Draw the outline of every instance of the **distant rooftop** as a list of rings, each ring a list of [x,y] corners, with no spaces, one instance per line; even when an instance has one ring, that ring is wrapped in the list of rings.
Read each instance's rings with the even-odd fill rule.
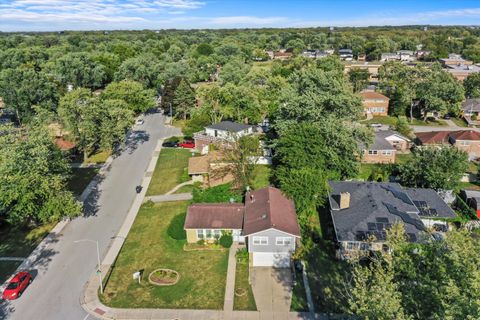
[[[250,125],[248,125],[234,122],[230,121],[223,121],[218,123],[207,126],[207,128],[225,131],[232,132],[239,132],[247,129],[253,127]]]

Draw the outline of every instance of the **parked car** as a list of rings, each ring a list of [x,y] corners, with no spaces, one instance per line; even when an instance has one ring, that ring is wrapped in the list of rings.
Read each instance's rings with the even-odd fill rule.
[[[19,272],[12,278],[5,289],[3,293],[2,298],[6,300],[13,300],[19,298],[27,287],[32,282],[33,278],[29,273],[25,272]]]
[[[444,116],[444,119],[448,120],[451,119],[451,116],[448,114]]]
[[[376,128],[381,128],[383,125],[379,123],[373,123],[369,125],[371,126],[369,127]]]
[[[178,147],[179,143],[176,141],[167,141],[162,144],[162,147],[174,148]]]
[[[144,120],[142,119],[137,119],[136,121],[136,125],[143,125],[144,124]]]
[[[189,148],[191,149],[195,148],[195,144],[194,141],[190,140],[185,140],[184,142],[179,144],[179,147],[185,148]]]

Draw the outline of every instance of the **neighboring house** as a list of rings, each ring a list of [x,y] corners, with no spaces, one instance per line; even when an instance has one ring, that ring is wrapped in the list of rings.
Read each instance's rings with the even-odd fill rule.
[[[467,99],[462,103],[462,107],[463,115],[466,116],[470,116],[474,115],[478,116],[480,112],[480,98],[475,98],[473,99]]]
[[[461,190],[459,195],[462,200],[470,207],[475,210],[477,217],[480,218],[480,191],[468,190]]]
[[[253,266],[289,267],[292,255],[296,248],[296,243],[300,236],[300,230],[293,201],[285,197],[280,190],[272,187],[269,187],[245,193],[245,204],[194,204],[189,206],[184,226],[187,234],[187,243],[194,243],[200,240],[213,241],[221,236],[225,232],[232,233],[234,241],[247,244]]]
[[[359,93],[362,99],[364,111],[367,115],[370,114],[374,116],[388,116],[389,101],[390,99],[384,95],[377,92],[371,91],[363,91]]]
[[[351,71],[349,70],[358,69],[367,70],[369,74],[369,79],[368,79],[370,83],[378,83],[379,80],[378,77],[379,68],[383,65],[383,62],[360,62],[360,60],[358,61],[348,61],[344,62],[344,73],[347,74]]]
[[[302,52],[302,56],[308,58],[314,59],[319,58],[323,58],[328,56],[332,54],[325,51],[315,50],[305,50]]]
[[[414,51],[408,50],[401,50],[397,51],[397,53],[399,56],[399,60],[402,61],[406,61],[411,62],[409,61],[414,61],[416,60],[416,56]]]
[[[467,152],[470,160],[472,160],[480,157],[480,133],[476,131],[470,130],[460,130],[458,131],[448,131],[426,132],[422,132],[416,133],[417,144],[422,145],[446,145],[450,144],[461,150]]]
[[[464,81],[468,76],[472,74],[479,73],[480,71],[480,66],[474,65],[466,65],[463,64],[459,65],[448,65],[446,69],[445,70],[458,80],[460,81]]]
[[[453,211],[433,189],[403,188],[397,183],[333,181],[329,183],[331,190],[328,197],[330,212],[333,222],[335,237],[339,245],[337,256],[343,259],[347,259],[352,256],[372,251],[389,250],[386,246],[386,231],[395,223],[402,223],[409,241],[416,242],[429,236],[427,232],[427,226],[435,227],[435,224],[446,226],[446,222],[440,220],[446,218],[452,218],[456,216]]]
[[[194,134],[195,146],[198,151],[205,153],[204,151],[205,147],[213,143],[221,143],[225,141],[232,141],[234,138],[249,135],[254,133],[254,126],[232,122],[233,121],[223,121],[218,123],[207,126],[204,131],[199,132]]]
[[[362,163],[380,163],[384,164],[389,163],[395,163],[396,159],[396,155],[397,151],[406,152],[410,147],[410,139],[407,138],[396,132],[392,130],[381,130],[375,132],[375,139],[373,145],[363,151]]]
[[[450,54],[449,53],[448,58],[444,58],[440,59],[441,64],[445,67],[451,66],[468,65],[472,65],[473,63],[472,61],[466,60],[461,57],[461,55],[457,54]]]
[[[346,61],[352,61],[353,59],[353,51],[350,49],[339,49],[338,52],[340,59]]]
[[[382,53],[381,56],[380,61],[389,61],[400,60],[400,56],[396,53]]]
[[[357,57],[357,61],[360,62],[365,62],[366,60],[366,54],[359,54]]]
[[[222,156],[220,151],[211,151],[206,155],[195,157],[189,158],[188,167],[188,173],[191,178],[194,182],[202,182],[205,186],[212,187],[230,182],[234,180],[233,175],[229,173],[224,175],[220,175],[217,170],[219,170],[227,165],[222,161]]]
[[[282,49],[278,51],[266,51],[266,52],[270,59],[275,60],[287,60],[291,58],[293,54],[290,49]]]

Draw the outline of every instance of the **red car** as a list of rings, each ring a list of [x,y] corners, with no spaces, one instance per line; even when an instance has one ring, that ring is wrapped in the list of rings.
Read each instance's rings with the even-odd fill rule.
[[[25,272],[19,272],[11,279],[3,293],[3,299],[8,300],[13,300],[20,297],[24,291],[32,281],[32,277],[29,273]]]
[[[184,142],[179,144],[179,147],[192,149],[195,148],[195,144],[194,141],[190,140],[185,140]]]

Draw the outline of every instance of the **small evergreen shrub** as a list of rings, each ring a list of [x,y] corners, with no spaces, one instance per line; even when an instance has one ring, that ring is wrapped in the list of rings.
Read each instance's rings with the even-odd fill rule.
[[[225,234],[221,236],[219,240],[220,245],[225,248],[230,248],[233,243],[233,238],[232,236],[228,234]]]
[[[173,218],[170,223],[167,230],[167,234],[172,238],[176,240],[185,240],[186,238],[186,232],[183,227],[184,227],[184,224],[186,216],[186,212],[178,215]]]

